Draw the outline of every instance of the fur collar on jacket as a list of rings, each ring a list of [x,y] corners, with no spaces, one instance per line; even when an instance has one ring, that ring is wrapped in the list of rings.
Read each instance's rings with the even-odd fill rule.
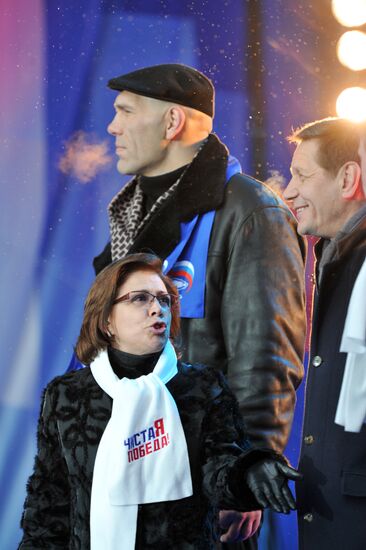
[[[180,242],[180,223],[189,221],[196,215],[221,208],[224,200],[226,171],[229,152],[226,147],[215,134],[210,134],[206,142],[188,167],[177,187],[176,191],[149,219],[136,238],[129,252],[152,252],[165,259]],[[112,261],[110,244],[109,242],[103,252],[95,258],[93,264],[97,274]]]
[[[149,220],[138,235],[129,252],[134,252],[150,250],[164,259],[180,241],[180,223],[188,221],[198,214],[202,214],[211,210],[217,210],[222,204],[224,199],[225,179],[228,155],[228,150],[219,140],[216,135],[211,133],[206,143],[187,169],[178,186],[176,191]]]

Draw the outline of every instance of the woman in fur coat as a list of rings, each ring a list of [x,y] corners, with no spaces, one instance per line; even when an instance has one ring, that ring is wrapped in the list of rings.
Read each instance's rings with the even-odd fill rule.
[[[38,429],[38,452],[33,473],[29,480],[22,524],[24,534],[19,549],[126,550],[172,549],[177,550],[207,550],[213,548],[218,537],[217,514],[219,509],[252,510],[268,506],[280,512],[287,512],[296,506],[287,485],[287,478],[295,479],[299,474],[287,465],[285,459],[269,450],[255,450],[246,437],[236,401],[221,374],[206,366],[185,364],[176,359],[176,342],[179,332],[179,298],[175,285],[163,274],[160,259],[148,254],[133,254],[110,265],[98,275],[87,297],[81,330],[75,352],[85,368],[55,378],[45,390]]]

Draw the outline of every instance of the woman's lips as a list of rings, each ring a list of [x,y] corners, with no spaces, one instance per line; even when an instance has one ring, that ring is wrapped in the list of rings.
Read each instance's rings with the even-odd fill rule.
[[[166,324],[163,322],[156,322],[150,327],[155,334],[163,334],[166,330]]]

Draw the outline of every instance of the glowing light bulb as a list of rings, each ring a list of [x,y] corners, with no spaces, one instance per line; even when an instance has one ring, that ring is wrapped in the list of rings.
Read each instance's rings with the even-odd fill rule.
[[[348,119],[354,122],[361,122],[366,121],[366,89],[359,87],[351,87],[353,88],[348,88],[342,91],[338,97],[336,103],[336,110],[339,117]]]
[[[332,10],[335,17],[342,25],[349,27],[355,27],[363,25],[366,21],[366,0],[332,0]]]
[[[366,69],[366,35],[364,32],[356,31],[348,31],[343,34],[338,41],[337,50],[337,54],[340,62],[344,65],[352,70],[357,71]]]

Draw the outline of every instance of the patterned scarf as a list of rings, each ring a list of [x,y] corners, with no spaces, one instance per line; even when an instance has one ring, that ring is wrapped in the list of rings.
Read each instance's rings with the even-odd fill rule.
[[[112,200],[108,208],[111,239],[111,252],[113,261],[125,256],[133,244],[137,235],[154,214],[175,192],[190,165],[190,163],[174,184],[156,200],[149,212],[144,216],[143,211],[143,193],[139,183],[139,177],[137,176],[130,180],[116,196]],[[197,152],[194,158],[198,155],[207,141],[205,140]]]

